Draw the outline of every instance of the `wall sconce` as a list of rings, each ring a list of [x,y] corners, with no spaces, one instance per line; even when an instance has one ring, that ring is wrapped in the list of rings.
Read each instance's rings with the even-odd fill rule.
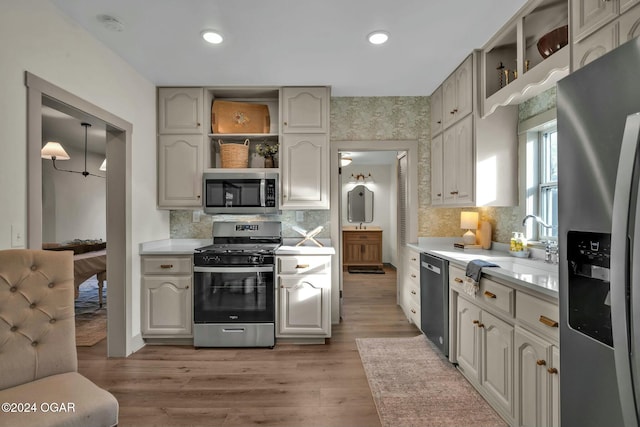
[[[461,212],[460,221],[460,228],[467,229],[463,236],[463,242],[465,246],[476,245],[476,237],[475,232],[470,231],[478,229],[478,222],[479,216],[477,212]]]
[[[364,175],[364,173],[353,174],[352,172],[351,177],[351,181],[357,183],[373,182],[372,174]]]
[[[87,171],[87,129],[92,125],[88,123],[84,122],[80,124],[85,128],[84,149],[84,171],[78,171],[59,169],[56,165],[56,160],[69,160],[70,157],[59,142],[49,142],[41,149],[41,158],[52,160],[54,169],[59,171],[82,174],[84,177],[91,176],[102,178],[106,178],[105,176],[97,175]],[[99,170],[106,170],[106,158]],[[105,169],[102,169],[103,165]]]

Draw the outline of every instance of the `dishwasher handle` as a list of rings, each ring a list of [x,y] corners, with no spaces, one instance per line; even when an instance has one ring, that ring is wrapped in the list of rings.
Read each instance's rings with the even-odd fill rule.
[[[441,273],[441,269],[435,266],[424,261],[421,262],[422,267],[436,274],[440,275]]]

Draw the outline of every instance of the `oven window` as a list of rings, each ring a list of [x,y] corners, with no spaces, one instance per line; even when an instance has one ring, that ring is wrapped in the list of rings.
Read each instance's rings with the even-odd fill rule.
[[[261,179],[237,179],[225,180],[221,179],[219,180],[206,180],[206,200],[207,206],[214,207],[261,207],[260,189]]]
[[[251,272],[251,267],[247,267],[247,272],[195,272],[194,277],[194,323],[219,322],[271,322],[275,321],[274,298],[274,272]]]

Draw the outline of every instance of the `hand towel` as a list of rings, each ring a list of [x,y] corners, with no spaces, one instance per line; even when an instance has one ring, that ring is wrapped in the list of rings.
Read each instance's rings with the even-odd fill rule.
[[[499,267],[498,265],[484,260],[476,259],[468,262],[466,269],[465,277],[465,281],[463,284],[463,290],[468,294],[475,297],[479,288],[479,283],[481,276],[483,267]]]

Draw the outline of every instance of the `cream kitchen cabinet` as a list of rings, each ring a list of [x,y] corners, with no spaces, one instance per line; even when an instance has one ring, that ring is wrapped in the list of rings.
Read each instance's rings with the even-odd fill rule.
[[[204,93],[204,88],[196,88],[183,87],[179,88],[158,88],[158,133],[163,134],[202,134],[204,127],[203,115],[204,111],[203,105]]]
[[[204,88],[183,87],[181,88],[158,88],[158,134],[157,149],[158,175],[157,179],[158,187],[157,203],[159,208],[172,209],[196,209],[202,207],[202,175],[204,164],[204,124],[203,115]]]
[[[414,324],[419,330],[421,327],[421,316],[420,271],[420,253],[409,248],[404,247],[404,259],[401,279],[400,282],[399,297],[400,305],[409,321]]]
[[[294,133],[301,134],[316,133],[327,134],[329,131],[329,113],[330,91],[328,87],[284,87],[282,90],[282,127],[283,133]]]
[[[482,47],[479,65],[479,107],[482,117],[490,116],[501,106],[520,104],[529,99],[534,97],[555,86],[556,82],[568,74],[570,65],[570,46],[566,46],[545,58],[538,51],[537,42],[546,34],[569,24],[569,5],[568,1],[548,0],[530,0]]]
[[[431,145],[431,204],[435,206],[444,204],[444,188],[443,183],[444,169],[444,158],[443,135],[440,134],[432,138]]]
[[[588,36],[615,19],[621,14],[640,2],[636,0],[571,0],[571,9],[573,18],[571,22],[571,30],[573,38],[573,43],[578,42]]]
[[[515,336],[516,357],[515,370],[517,390],[517,412],[516,426],[559,426],[559,348],[548,341],[520,327],[516,327]]]
[[[443,140],[443,147],[442,170],[443,204],[448,205],[460,204],[467,205],[472,204],[474,199],[474,166],[473,161],[474,157],[473,142],[473,117],[469,115],[464,119],[449,129],[445,130]]]
[[[469,55],[459,66],[450,77],[447,78],[442,85],[442,117],[444,128],[446,128],[469,114],[473,111],[473,55]]]
[[[331,255],[278,255],[277,260],[277,302],[276,313],[277,317],[276,338],[319,339],[324,343],[324,338],[331,337]]]
[[[432,206],[513,206],[518,204],[517,184],[518,180],[517,169],[517,106],[511,105],[499,108],[488,117],[482,118],[474,107],[478,64],[480,52],[475,50],[441,86],[443,103],[442,113],[444,122],[443,131],[439,134],[432,132],[431,162]],[[464,89],[468,95],[467,101],[452,101],[452,99],[461,99],[462,94],[454,98],[451,94]],[[431,98],[431,112],[438,108],[438,96]]]
[[[450,324],[452,349],[450,359],[496,410],[510,425],[525,426],[559,426],[559,392],[560,384],[558,318],[558,304],[551,299],[520,289],[503,281],[496,281],[482,275],[476,295],[469,295],[463,286],[465,271],[455,266],[450,266]]]
[[[625,13],[621,14],[619,18],[612,20],[608,18],[609,23],[597,29],[596,31],[588,32],[586,37],[582,38],[575,42],[573,48],[572,69],[576,70],[580,68],[622,44],[634,38],[640,36],[640,5],[636,5],[638,1],[624,3],[635,7],[629,9],[625,9]],[[617,2],[611,1],[609,2],[598,2],[598,7],[607,8]]]
[[[280,209],[285,210],[318,209],[329,209],[329,141],[327,135],[321,134],[284,134],[280,149],[281,191]]]
[[[430,98],[430,127],[431,135],[437,135],[442,131],[443,127],[443,101],[442,86],[439,86],[432,94]]]
[[[192,338],[192,314],[192,256],[141,256],[142,272],[142,288],[141,292],[142,304],[142,321],[141,330],[143,338]]]
[[[158,207],[163,208],[177,209],[182,208],[198,208],[202,206],[203,140],[203,135],[159,135],[158,140]]]
[[[513,333],[514,329],[512,325],[503,321],[464,298],[458,295],[457,300],[456,327],[456,358],[460,369],[471,382],[483,392],[504,417],[510,420],[513,416],[513,386],[512,365],[514,338]]]

